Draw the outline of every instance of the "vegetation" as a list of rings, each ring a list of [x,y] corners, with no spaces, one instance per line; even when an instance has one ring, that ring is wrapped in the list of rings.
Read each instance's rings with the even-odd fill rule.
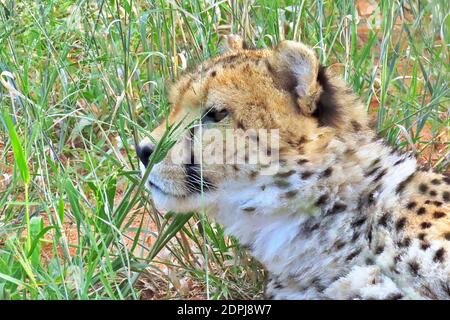
[[[422,164],[440,171],[449,170],[449,78],[450,2],[445,0],[353,1],[298,1],[244,0],[240,1],[124,0],[68,0],[28,1],[0,0],[0,299],[52,299],[257,298],[261,296],[264,273],[235,240],[224,235],[224,230],[200,213],[177,216],[159,213],[152,207],[150,195],[142,186],[134,145],[167,115],[166,87],[187,67],[216,53],[220,34],[239,33],[254,47],[272,46],[282,39],[300,40],[314,47],[322,63],[341,73],[366,104],[368,112],[375,116],[378,133],[400,149],[416,151]],[[152,163],[157,162],[174,142],[169,131],[152,157]]]

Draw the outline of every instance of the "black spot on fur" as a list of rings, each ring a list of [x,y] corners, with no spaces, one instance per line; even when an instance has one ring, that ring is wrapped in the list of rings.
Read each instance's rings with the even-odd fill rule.
[[[278,179],[277,178],[274,182],[275,185],[280,188],[288,188],[291,184],[286,180]]]
[[[423,250],[427,250],[430,246],[431,245],[427,242],[422,242],[421,245],[421,249]]]
[[[443,234],[443,236],[446,240],[450,241],[450,232],[447,232]]]
[[[335,203],[333,207],[329,210],[327,211],[327,215],[330,215],[335,214],[344,211],[347,207],[348,206],[343,203],[340,202],[336,203]]]
[[[424,207],[420,207],[417,211],[417,215],[422,215],[426,213],[426,209]]]
[[[437,196],[437,192],[435,190],[431,190],[429,193],[430,196]]]
[[[403,229],[405,227],[407,219],[405,218],[407,217],[403,217],[398,220],[397,221],[395,227],[397,231],[399,231]]]
[[[283,283],[282,285],[279,281],[275,281],[274,286],[275,289],[282,289],[284,288]]]
[[[425,233],[419,233],[418,235],[418,239],[423,241],[425,239],[426,235]]]
[[[377,246],[375,250],[375,254],[377,255],[381,254],[384,250],[384,246],[382,245],[378,245],[380,246]]]
[[[337,250],[338,250],[342,249],[345,245],[346,243],[340,240],[338,240],[334,243],[333,247]]]
[[[359,239],[360,235],[360,232],[354,232],[351,239],[351,242],[354,242]]]
[[[445,176],[442,180],[447,184],[450,185],[450,177],[449,176]]]
[[[302,165],[308,162],[310,162],[306,159],[299,159],[298,161],[297,159],[297,164]]]
[[[449,285],[448,281],[442,281],[441,283],[441,287],[444,292],[450,297],[450,283]]]
[[[325,177],[329,177],[332,173],[332,168],[331,167],[327,168],[323,173],[322,171],[322,176]]]
[[[310,171],[305,171],[301,173],[301,178],[305,180],[312,176],[314,173]]]
[[[422,222],[420,225],[422,229],[426,229],[430,228],[432,224],[429,222]]]
[[[327,201],[328,199],[329,198],[327,194],[323,194],[323,196],[322,194],[316,202],[315,205],[319,207],[320,206],[324,205]]]
[[[385,298],[388,300],[399,300],[403,298],[403,295],[400,293],[394,293],[389,295]]]
[[[313,286],[320,294],[322,292],[327,288],[323,285],[322,285],[319,278],[314,278],[311,283]]]
[[[441,248],[437,250],[433,258],[433,261],[437,263],[438,262],[442,263],[444,261],[445,249],[441,247]]]
[[[309,218],[309,219],[305,221],[305,222],[301,227],[301,232],[306,234],[307,235],[318,229],[320,226],[320,222],[316,222],[318,221],[314,218]]]
[[[427,192],[428,188],[428,186],[426,184],[422,183],[419,185],[419,191],[423,194]]]
[[[217,72],[216,71],[212,71],[210,75],[211,77],[215,77],[217,74]]]
[[[254,207],[245,207],[247,208],[243,208],[242,210],[248,212],[252,212],[256,210],[256,208]]]
[[[232,54],[234,55],[230,55],[226,56],[219,61],[222,62],[225,68],[231,66],[229,65],[235,62],[241,58],[241,55],[237,54]]]
[[[439,201],[433,201],[433,204],[437,207],[441,207],[443,203]]]
[[[387,226],[391,219],[391,213],[389,212],[385,212],[380,218],[378,222],[379,225],[384,227],[388,227]]]
[[[376,167],[371,170],[364,175],[367,177],[372,175],[382,167],[379,166],[377,167]]]
[[[283,194],[283,197],[287,198],[291,198],[298,194],[298,190],[293,190],[289,191]]]
[[[436,185],[440,185],[441,183],[442,182],[438,179],[432,179],[431,182],[431,184]]]
[[[420,265],[415,261],[410,261],[408,264],[409,269],[411,273],[413,276],[417,276],[419,275]]]
[[[351,227],[354,228],[361,227],[359,226],[363,225],[366,220],[366,217],[362,217],[352,222]]]
[[[326,74],[324,67],[320,66],[317,78],[318,82],[322,88],[322,92],[316,105],[316,108],[312,115],[314,117],[318,120],[319,126],[335,126],[340,120],[340,115],[338,109],[338,104],[335,98],[336,92],[336,88],[332,86]]]
[[[367,205],[369,205],[369,206],[373,204],[374,204],[375,200],[375,193],[376,193],[381,189],[381,185],[376,186],[368,195],[367,198]]]
[[[373,181],[376,182],[380,180],[387,172],[387,169],[385,169],[381,171],[376,177]]]
[[[398,242],[397,245],[400,247],[406,247],[410,246],[411,240],[409,237],[405,237],[403,240]]]
[[[243,121],[237,120],[236,122],[236,126],[239,130],[240,129],[244,130],[245,128],[242,122]]]
[[[410,202],[409,202],[406,207],[406,208],[410,210],[416,207],[417,203],[414,201]]]
[[[368,242],[369,246],[371,245],[372,241],[372,227],[370,227],[370,228],[367,235]]]
[[[450,192],[446,191],[444,193],[443,191],[442,197],[445,202],[449,202],[450,200]]]
[[[346,257],[346,261],[349,261],[353,259],[358,255],[360,254],[362,250],[360,249],[358,249],[354,251]]]
[[[382,161],[380,160],[382,159],[378,158],[374,160],[373,160],[371,164],[370,163],[369,167],[372,167],[380,163]]]
[[[413,178],[415,174],[416,173],[413,173],[410,175],[397,186],[396,191],[397,194],[401,193],[408,184]]]
[[[354,131],[357,132],[361,130],[362,128],[361,124],[358,122],[354,120],[352,120],[351,123],[352,126]]]
[[[402,158],[398,160],[394,163],[394,166],[396,166],[400,164],[406,160],[406,158]]]
[[[439,219],[444,217],[447,215],[444,212],[440,211],[436,211],[433,213],[433,217],[436,219]]]
[[[278,173],[274,176],[280,178],[285,178],[290,176],[296,172],[296,171],[292,169],[292,170],[287,171],[287,172]]]

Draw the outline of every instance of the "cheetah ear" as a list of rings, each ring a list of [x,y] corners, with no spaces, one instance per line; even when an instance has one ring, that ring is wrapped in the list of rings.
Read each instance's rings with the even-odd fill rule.
[[[228,34],[230,35],[225,35],[220,37],[220,41],[218,49],[219,53],[222,54],[232,52],[236,52],[245,48],[245,44],[243,40],[240,36],[232,34]]]
[[[310,115],[314,113],[316,108],[316,103],[320,97],[321,89],[320,85],[317,81],[319,69],[319,63],[313,50],[305,45],[298,42],[285,40],[279,43],[272,55],[267,58],[267,65],[273,76],[275,85],[293,94],[298,105],[302,113],[306,115]]]

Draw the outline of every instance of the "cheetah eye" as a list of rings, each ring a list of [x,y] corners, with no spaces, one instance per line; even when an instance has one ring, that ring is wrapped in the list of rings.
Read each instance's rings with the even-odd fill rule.
[[[204,113],[203,118],[203,122],[216,122],[216,123],[221,121],[228,116],[229,112],[225,109],[217,110],[213,108],[210,109]]]

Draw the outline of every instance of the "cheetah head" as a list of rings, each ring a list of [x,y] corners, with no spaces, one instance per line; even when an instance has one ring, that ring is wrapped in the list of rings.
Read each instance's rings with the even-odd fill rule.
[[[237,201],[239,206],[245,206],[242,199],[250,199],[261,195],[270,178],[287,176],[291,171],[283,171],[285,164],[320,160],[321,152],[331,138],[340,132],[356,129],[361,130],[367,127],[367,120],[361,104],[355,103],[356,99],[340,80],[331,76],[330,72],[321,66],[313,50],[302,43],[291,41],[283,41],[274,49],[251,50],[244,48],[243,41],[237,36],[231,35],[224,38],[221,54],[202,63],[189,73],[182,76],[171,88],[169,97],[171,112],[166,120],[150,134],[151,139],[146,138],[137,147],[141,169],[144,173],[155,147],[166,133],[168,126],[177,125],[178,131],[173,149],[147,173],[146,187],[150,189],[155,204],[158,208],[178,212],[205,209],[214,212],[218,205],[231,201]],[[249,147],[252,141],[258,142],[256,149]],[[245,145],[238,145],[237,139],[243,139]],[[240,158],[242,150],[246,150],[244,156]],[[248,211],[252,210],[252,206],[247,204]],[[264,199],[270,199],[269,193]]]

